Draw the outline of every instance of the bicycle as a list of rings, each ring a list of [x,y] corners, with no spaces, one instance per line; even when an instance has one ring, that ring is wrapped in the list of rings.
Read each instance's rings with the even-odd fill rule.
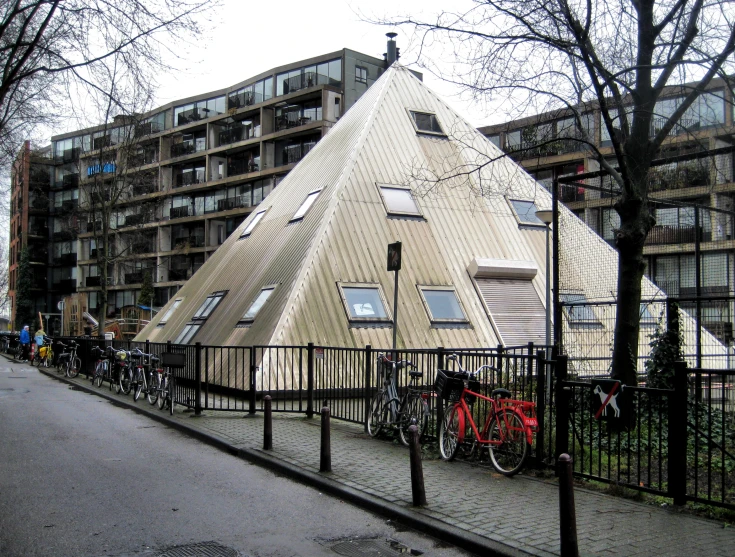
[[[174,412],[175,396],[175,378],[172,372],[168,369],[159,369],[155,370],[160,377],[160,392],[158,400],[158,407],[162,410],[168,408],[171,416]]]
[[[423,375],[410,361],[404,360],[394,362],[387,355],[380,353],[378,357],[379,376],[382,380],[383,386],[374,396],[371,402],[367,425],[368,433],[374,438],[386,427],[397,427],[400,442],[407,447],[410,441],[408,429],[415,420],[420,437],[427,428],[429,415],[427,399],[429,395],[420,389],[416,383]],[[398,371],[404,367],[414,368],[409,371],[410,381],[403,397],[399,399],[395,384],[395,378]]]
[[[435,387],[439,396],[449,401],[439,431],[439,445],[442,458],[449,461],[455,458],[461,447],[470,447],[467,454],[472,454],[478,447],[487,447],[492,465],[500,473],[507,476],[515,475],[522,469],[538,425],[535,412],[535,403],[511,399],[511,393],[507,389],[499,388],[493,390],[490,397],[480,394],[477,378],[480,372],[487,370],[501,372],[498,368],[486,365],[480,367],[474,373],[463,370],[459,357],[455,354],[446,358],[457,362],[460,371],[438,370]],[[490,405],[483,429],[479,430],[473,418],[471,406],[477,398],[484,400]]]
[[[73,340],[67,345],[57,341],[57,345],[61,347],[61,352],[56,363],[58,373],[64,373],[68,378],[76,378],[81,368],[81,360],[77,355],[78,344]],[[70,348],[68,352],[64,352],[66,348]]]
[[[134,366],[132,372],[132,384],[134,391],[134,400],[137,401],[142,393],[145,393],[149,404],[155,405],[159,397],[160,383],[160,376],[157,369],[155,373],[151,369],[153,364],[158,362],[159,358],[152,354],[146,354],[136,347],[131,353],[131,358],[137,361]]]

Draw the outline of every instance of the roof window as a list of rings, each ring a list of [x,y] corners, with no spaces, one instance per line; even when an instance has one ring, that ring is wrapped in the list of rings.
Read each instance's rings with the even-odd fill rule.
[[[418,132],[442,135],[445,135],[441,127],[435,114],[426,112],[409,111],[415,127]]]
[[[296,212],[292,218],[290,222],[301,220],[305,215],[313,204],[321,191],[320,189],[310,192],[304,201]]]
[[[263,210],[256,213],[253,218],[241,234],[240,238],[244,238],[248,237],[263,217],[267,210]]]
[[[269,286],[261,290],[256,298],[237,324],[237,326],[247,326],[253,322],[257,314],[269,298],[275,289],[275,286]]]
[[[178,336],[174,342],[176,344],[189,344],[204,323],[216,308],[228,291],[218,291],[209,295],[202,304],[189,322]]]
[[[421,213],[416,203],[410,188],[390,185],[379,185],[380,192],[387,212],[394,215],[400,215],[421,216]]]
[[[457,296],[455,289],[450,286],[419,286],[418,288],[432,324],[450,324],[454,323],[459,324],[468,322],[467,318]]]
[[[391,318],[386,309],[385,301],[379,285],[372,284],[346,283],[338,285],[340,290],[341,298],[351,324],[368,324],[391,323]]]
[[[159,327],[163,327],[173,314],[179,306],[183,300],[183,298],[178,298],[173,302],[172,306],[168,309],[159,322],[157,326]]]

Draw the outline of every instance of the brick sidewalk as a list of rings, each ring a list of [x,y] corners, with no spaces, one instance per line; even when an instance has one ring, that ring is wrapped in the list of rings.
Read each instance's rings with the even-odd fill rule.
[[[507,478],[486,467],[458,461],[423,460],[427,506],[419,509],[412,507],[408,449],[390,441],[371,439],[359,425],[331,420],[332,474],[318,474],[320,449],[320,420],[318,416],[310,420],[300,415],[273,414],[273,451],[263,451],[263,415],[247,416],[242,413],[206,412],[198,418],[178,407],[172,418],[141,400],[135,405],[131,397],[117,396],[106,389],[96,389],[83,379],[71,381],[101,396],[110,397],[216,444],[246,457],[262,455],[262,459],[282,463],[311,483],[328,482],[333,492],[358,493],[362,499],[376,501],[375,509],[382,503],[388,507],[398,509],[415,524],[423,524],[431,534],[431,525],[442,525],[459,535],[469,534],[468,539],[485,540],[496,554],[515,555],[559,555],[558,491],[555,482],[520,476]],[[579,546],[581,555],[654,555],[677,556],[700,555],[729,557],[735,554],[735,528],[701,518],[577,488],[575,496]]]

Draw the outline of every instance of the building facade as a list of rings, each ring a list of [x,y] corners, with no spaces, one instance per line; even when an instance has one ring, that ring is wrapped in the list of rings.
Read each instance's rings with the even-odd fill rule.
[[[656,224],[648,237],[644,250],[647,265],[646,274],[666,295],[674,298],[701,297],[719,297],[723,299],[701,303],[699,309],[703,325],[723,342],[731,344],[735,307],[730,299],[735,293],[735,245],[733,241],[733,220],[735,205],[735,178],[733,174],[733,99],[731,85],[717,79],[684,115],[662,146],[661,157],[673,162],[658,165],[651,170],[651,196]],[[591,104],[581,109],[584,134],[578,131],[570,113],[552,112],[481,129],[482,133],[514,159],[545,188],[550,190],[555,180],[600,170],[599,156],[615,161],[610,136],[595,105]],[[607,242],[614,245],[619,218],[613,206],[617,198],[616,185],[598,179],[589,189],[580,183],[559,185],[559,199]],[[656,134],[691,87],[671,87],[656,106],[650,135]],[[587,149],[578,140],[584,135],[598,148],[599,155]]]
[[[38,270],[34,284],[39,312],[55,313],[59,301],[76,292],[87,302],[83,310],[98,317],[101,305],[102,259],[97,249],[101,232],[111,236],[107,260],[108,319],[136,305],[145,274],[152,276],[155,294],[153,306],[162,306],[299,162],[384,71],[387,61],[345,49],[279,67],[227,88],[169,103],[139,117],[117,117],[111,123],[52,137],[52,146],[35,154],[26,143],[13,168],[10,270],[16,273],[22,244],[31,247],[32,259]],[[15,294],[15,283],[11,280],[11,301]]]

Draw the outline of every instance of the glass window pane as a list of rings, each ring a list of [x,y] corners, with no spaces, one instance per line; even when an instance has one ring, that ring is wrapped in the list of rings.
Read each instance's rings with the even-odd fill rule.
[[[510,200],[517,215],[521,223],[544,224],[535,214],[536,210],[537,210],[535,205],[532,201],[516,200]]]
[[[436,117],[434,114],[411,111],[411,116],[413,117],[417,130],[434,133],[443,133]]]
[[[176,299],[173,304],[167,311],[160,322],[159,321],[159,325],[165,324],[179,306],[182,301],[182,299]]]
[[[428,305],[432,319],[437,320],[465,320],[466,318],[462,310],[454,290],[426,290],[422,289],[422,293]]]
[[[351,318],[364,318],[387,319],[387,315],[377,287],[342,287],[342,288]]]
[[[380,190],[389,213],[398,213],[418,215],[421,214],[409,189],[384,187],[381,187]]]
[[[309,194],[306,199],[302,204],[294,215],[291,220],[297,220],[302,218],[313,204],[320,192],[319,190]]]
[[[269,288],[261,290],[261,291],[256,299],[250,307],[242,317],[241,321],[253,321],[256,315],[265,303],[274,290],[274,288]]]
[[[337,59],[329,62],[329,76],[330,80],[335,80],[333,81],[341,82],[342,79],[341,74],[341,59]]]
[[[240,237],[242,238],[248,236],[263,217],[266,211],[261,211],[255,214],[253,219],[248,225],[243,232]]]

